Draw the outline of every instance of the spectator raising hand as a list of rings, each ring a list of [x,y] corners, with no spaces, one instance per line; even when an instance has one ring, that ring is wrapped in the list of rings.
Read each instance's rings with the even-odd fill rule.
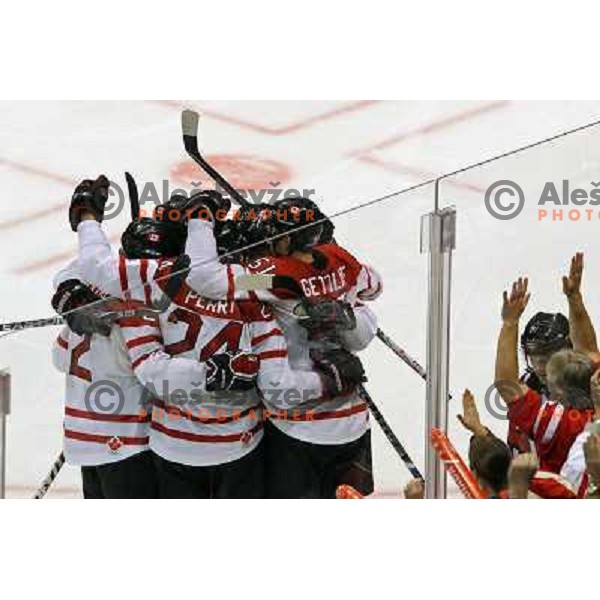
[[[569,275],[562,277],[563,291],[567,298],[581,293],[581,283],[582,279],[584,262],[583,253],[579,252],[571,259]]]
[[[569,320],[570,336],[575,350],[586,354],[594,361],[600,360],[600,355],[594,328],[584,303],[581,287],[584,264],[584,253],[578,252],[571,259],[569,274],[562,277],[562,288],[569,305]]]
[[[488,429],[482,425],[474,397],[470,390],[465,389],[462,400],[463,406],[463,414],[458,414],[457,417],[460,422],[466,429],[470,431],[476,436],[488,435]]]
[[[511,286],[510,294],[506,291],[503,292],[502,320],[505,324],[518,325],[519,320],[528,304],[530,297],[530,293],[528,293],[528,277],[519,277]]]

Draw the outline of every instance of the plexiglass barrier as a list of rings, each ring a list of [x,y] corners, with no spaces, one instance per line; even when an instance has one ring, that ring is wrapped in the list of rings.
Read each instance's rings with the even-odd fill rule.
[[[538,311],[568,314],[568,305],[562,290],[561,276],[568,275],[571,258],[578,252],[585,252],[583,294],[593,321],[597,323],[600,316],[598,265],[600,206],[600,160],[597,149],[600,141],[600,128],[593,126],[488,163],[442,180],[440,207],[454,205],[457,211],[457,238],[453,264],[452,285],[450,364],[450,387],[455,398],[450,402],[449,435],[463,455],[467,455],[469,435],[455,417],[461,410],[461,394],[468,387],[475,395],[482,422],[501,438],[505,438],[507,431],[507,408],[493,387],[496,347],[501,325],[502,294],[519,276],[529,277],[530,302],[520,321],[519,334],[531,317]],[[533,114],[530,130],[524,129],[522,139],[524,145],[586,123],[564,111],[559,128],[557,119],[542,129]],[[489,143],[479,148],[479,160],[511,150],[490,135]],[[523,353],[519,351],[520,371],[524,372],[526,366]],[[465,152],[465,162],[476,153]],[[497,122],[495,131],[502,127],[502,122]],[[457,163],[447,165],[452,169]]]

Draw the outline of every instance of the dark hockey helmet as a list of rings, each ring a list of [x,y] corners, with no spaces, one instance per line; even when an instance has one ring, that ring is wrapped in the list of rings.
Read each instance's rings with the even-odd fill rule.
[[[166,222],[183,225],[187,222],[187,216],[186,211],[189,207],[190,199],[186,196],[182,194],[172,194],[168,201],[161,205],[157,206],[154,212],[154,217],[156,221]]]
[[[121,239],[122,252],[128,259],[136,259],[147,258],[152,259],[176,257],[184,253],[187,230],[183,224],[165,220],[157,220],[150,218],[141,218],[131,222],[123,233]]]
[[[255,237],[262,239],[268,239],[285,234],[289,235],[291,240],[290,251],[306,251],[317,245],[332,242],[334,227],[332,223],[312,200],[305,198],[291,198],[276,202],[267,209],[262,211],[257,220]]]
[[[214,233],[219,256],[224,257],[231,262],[238,262],[247,256],[248,251],[247,249],[250,244],[248,233],[248,223],[231,219],[223,221],[218,221],[215,225]]]
[[[572,347],[570,336],[569,321],[562,313],[548,313],[538,312],[528,322],[521,336],[521,346],[526,356],[533,355],[550,354],[563,349]]]

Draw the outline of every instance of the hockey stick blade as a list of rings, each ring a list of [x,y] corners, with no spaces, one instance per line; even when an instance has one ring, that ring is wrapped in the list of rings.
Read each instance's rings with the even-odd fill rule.
[[[132,221],[140,218],[140,214],[139,195],[137,185],[133,177],[129,172],[125,172],[125,176],[127,184],[130,202],[131,214]]]
[[[182,111],[181,118],[182,131],[184,139],[188,138],[193,145],[191,148],[193,150],[195,145],[195,149],[197,152],[197,139],[199,119],[199,114],[194,111],[186,109],[187,110]],[[185,149],[189,151],[187,145]]]
[[[181,117],[182,133],[183,137],[184,147],[189,156],[216,182],[220,185],[222,189],[228,193],[232,201],[236,202],[240,207],[249,207],[251,204],[215,169],[202,157],[198,147],[198,132],[199,114],[191,110],[183,110]]]

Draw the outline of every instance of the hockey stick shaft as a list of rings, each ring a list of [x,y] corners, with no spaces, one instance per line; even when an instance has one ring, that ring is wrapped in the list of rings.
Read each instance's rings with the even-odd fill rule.
[[[49,473],[46,477],[41,484],[32,499],[41,499],[45,496],[61,469],[65,462],[65,457],[63,452],[61,452],[53,464]]]
[[[0,332],[24,330],[25,329],[43,327],[57,325],[61,325],[65,323],[65,319],[59,316],[43,319],[23,321],[0,324]],[[102,317],[113,319],[136,316],[146,316],[151,317],[165,310],[163,301],[163,306],[158,306],[154,308],[144,307],[131,309],[117,310],[110,310],[100,314]],[[166,304],[171,302],[167,299]],[[74,312],[73,310],[68,312]]]
[[[183,140],[185,149],[191,158],[230,195],[231,199],[243,207],[247,207],[251,205],[223,176],[206,161],[199,151],[197,135],[198,130],[199,116],[197,112],[190,110],[183,110],[181,116]]]
[[[64,323],[63,317],[58,316],[54,317],[42,319],[12,322],[8,323],[0,324],[0,332],[9,331],[13,331],[32,328],[56,325],[60,325]]]
[[[377,337],[402,360],[419,375],[420,375],[422,379],[427,380],[427,374],[424,368],[413,358],[380,329],[377,329]],[[449,393],[449,399],[452,400],[452,395]]]
[[[406,466],[414,478],[424,480],[422,475],[397,437],[374,402],[362,383],[358,388],[361,396],[365,401],[371,413],[392,446]]]

